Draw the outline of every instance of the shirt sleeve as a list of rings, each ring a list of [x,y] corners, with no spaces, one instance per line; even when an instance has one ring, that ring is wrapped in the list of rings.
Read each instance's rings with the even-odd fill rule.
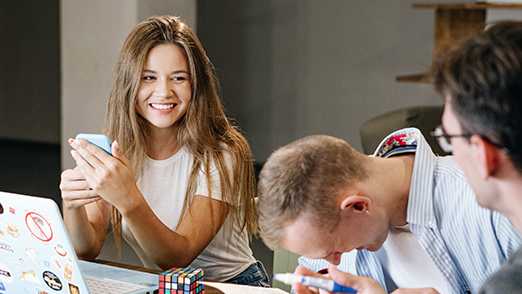
[[[222,201],[221,188],[221,181],[218,170],[216,166],[214,161],[212,160],[210,167],[210,178],[212,179],[211,188],[211,198]],[[204,167],[202,166],[198,174],[197,180],[198,182],[196,191],[195,195],[209,196],[209,190],[208,188],[209,184],[204,171]],[[231,155],[227,152],[225,152],[224,155],[226,163],[229,169],[230,175],[232,178],[233,170]]]

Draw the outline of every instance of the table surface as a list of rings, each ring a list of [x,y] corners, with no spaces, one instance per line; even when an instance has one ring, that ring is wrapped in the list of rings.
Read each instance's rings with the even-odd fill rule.
[[[94,262],[109,265],[123,268],[141,271],[150,273],[155,274],[161,274],[162,272],[161,270],[153,269],[142,267],[126,264],[110,261],[97,259],[92,262]],[[217,289],[207,285],[205,285],[205,293],[208,294],[223,294],[223,292]],[[208,280],[211,282],[215,282],[216,281]]]

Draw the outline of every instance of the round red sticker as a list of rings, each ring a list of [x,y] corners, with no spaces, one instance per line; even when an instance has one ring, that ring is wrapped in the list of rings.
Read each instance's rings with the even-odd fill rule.
[[[42,216],[35,212],[31,212],[26,215],[25,220],[27,226],[32,235],[42,242],[48,242],[52,240],[53,236],[53,232],[51,227],[48,221]]]

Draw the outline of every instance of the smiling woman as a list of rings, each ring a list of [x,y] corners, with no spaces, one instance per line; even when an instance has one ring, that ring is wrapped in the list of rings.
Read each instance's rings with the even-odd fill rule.
[[[192,92],[188,65],[185,55],[179,46],[172,44],[162,44],[151,49],[148,53],[141,80],[136,103],[136,108],[139,114],[149,122],[150,132],[158,133],[161,136],[176,138],[180,122],[180,118],[186,113],[187,107],[190,101]],[[159,149],[149,150],[155,154],[147,154],[152,158],[158,160],[165,159],[171,156],[172,150]]]
[[[151,18],[135,26],[125,41],[115,68],[115,78],[110,97],[104,133],[113,139],[112,156],[83,140],[71,140],[72,154],[77,164],[77,168],[62,172],[61,188],[64,207],[64,218],[77,254],[84,259],[93,259],[99,254],[111,222],[117,245],[122,236],[131,245],[146,267],[165,269],[176,267],[190,267],[203,268],[208,279],[260,286],[268,286],[268,278],[261,263],[254,259],[249,244],[249,236],[256,232],[252,158],[247,141],[226,118],[216,91],[217,82],[212,71],[212,66],[196,36],[180,18],[169,16]]]

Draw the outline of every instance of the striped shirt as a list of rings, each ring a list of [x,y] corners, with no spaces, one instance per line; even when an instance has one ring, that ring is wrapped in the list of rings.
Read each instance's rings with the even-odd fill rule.
[[[418,238],[420,244],[441,272],[449,286],[451,293],[477,293],[486,278],[500,268],[501,264],[521,245],[522,239],[512,226],[506,217],[497,212],[482,208],[476,201],[475,195],[462,171],[454,161],[452,156],[439,157],[434,154],[419,130],[414,128],[406,128],[393,133],[382,141],[373,156],[387,157],[398,154],[416,152],[411,182],[407,212],[407,219],[410,229]],[[388,292],[384,277],[383,268],[375,252],[364,250],[354,250],[343,254],[339,269],[353,274],[372,277]],[[324,260],[300,257],[299,264],[314,271],[326,268],[331,264]]]

